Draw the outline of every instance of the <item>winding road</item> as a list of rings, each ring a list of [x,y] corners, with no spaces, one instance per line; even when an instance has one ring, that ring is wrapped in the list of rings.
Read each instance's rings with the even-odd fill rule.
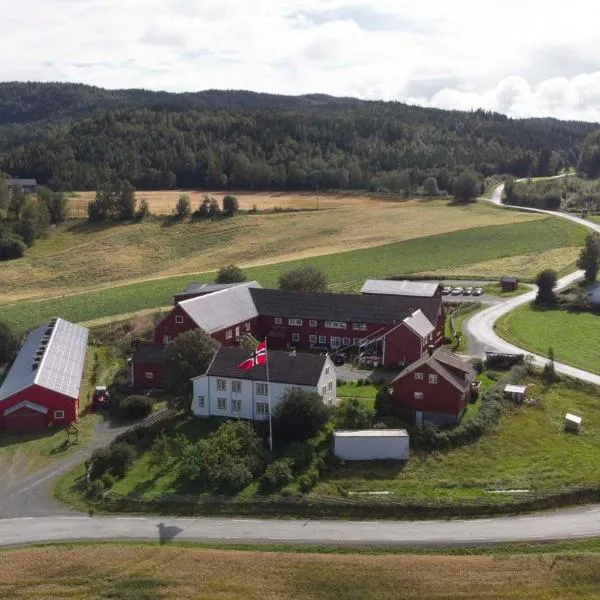
[[[49,541],[126,539],[153,540],[165,543],[173,539],[218,542],[303,544],[408,546],[477,545],[523,541],[547,541],[600,536],[600,505],[589,506],[531,515],[478,519],[473,520],[394,522],[233,519],[107,516],[93,517],[58,511],[52,514],[21,502],[23,492],[33,493],[41,486],[47,486],[52,474],[48,471],[0,495],[0,529],[0,546],[36,543]],[[484,349],[502,352],[526,352],[502,339],[494,331],[494,323],[503,315],[534,298],[535,290],[488,308],[476,314],[465,323],[466,333],[477,341]],[[600,385],[600,376],[556,362],[556,371]],[[541,210],[507,206],[567,219],[600,233],[600,226],[570,215]],[[582,272],[575,272],[561,279],[558,287],[566,287],[581,278]],[[494,191],[491,201],[501,205],[502,185]],[[534,355],[535,361],[542,366],[547,360],[543,357]],[[68,467],[69,459],[62,467]]]

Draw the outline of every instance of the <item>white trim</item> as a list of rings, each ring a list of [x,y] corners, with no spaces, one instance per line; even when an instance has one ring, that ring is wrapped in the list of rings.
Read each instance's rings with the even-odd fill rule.
[[[3,414],[5,417],[25,407],[40,413],[44,414],[48,414],[48,408],[33,402],[27,401],[25,400],[5,410]]]
[[[59,420],[61,420],[65,418],[65,411],[63,410],[55,410],[53,414],[53,418]],[[57,415],[61,414],[60,415],[60,416]]]

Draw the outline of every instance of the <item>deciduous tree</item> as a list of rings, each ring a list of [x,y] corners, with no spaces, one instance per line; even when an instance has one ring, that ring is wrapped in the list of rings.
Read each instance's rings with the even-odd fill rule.
[[[235,283],[242,282],[246,281],[246,277],[242,270],[237,265],[231,264],[220,268],[215,279],[215,283]]]
[[[577,264],[578,268],[583,269],[585,273],[585,278],[587,282],[592,282],[596,280],[597,275],[600,264],[600,235],[595,232],[589,234],[586,238],[584,247],[582,249]]]
[[[456,202],[461,203],[469,203],[474,201],[479,195],[481,191],[481,186],[478,175],[474,172],[470,170],[465,170],[458,177],[454,179],[452,186],[453,192]]]
[[[302,390],[289,390],[276,407],[273,415],[275,436],[287,442],[307,440],[315,435],[325,424],[328,420],[328,410],[319,394],[315,392],[309,392]]]
[[[291,270],[281,275],[278,281],[280,289],[288,291],[323,292],[327,290],[327,281],[325,275],[320,271],[314,267],[310,266],[306,266]]]
[[[555,271],[549,269],[541,272],[537,275],[535,283],[538,285],[538,290],[536,298],[536,304],[549,306],[556,303],[556,296],[554,291],[557,281],[557,275]]]

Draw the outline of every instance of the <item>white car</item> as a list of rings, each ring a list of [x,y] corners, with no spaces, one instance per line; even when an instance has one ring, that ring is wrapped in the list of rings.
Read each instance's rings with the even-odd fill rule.
[[[451,295],[456,296],[462,295],[464,290],[463,289],[462,287],[455,287],[457,288],[453,288],[451,292]]]

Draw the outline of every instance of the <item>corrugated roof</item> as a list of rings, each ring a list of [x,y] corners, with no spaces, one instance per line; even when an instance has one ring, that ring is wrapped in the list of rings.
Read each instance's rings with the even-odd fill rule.
[[[149,343],[140,343],[136,349],[132,359],[133,363],[163,364],[165,361],[165,347],[164,345]]]
[[[334,437],[346,437],[350,438],[355,437],[409,437],[408,432],[404,429],[373,429],[369,430],[337,430],[333,432]]]
[[[435,326],[431,323],[420,309],[419,309],[404,320],[404,323],[422,338],[425,338],[435,330]]]
[[[394,295],[420,297],[433,297],[439,287],[439,282],[400,280],[402,281],[368,279],[361,289],[361,293],[366,294],[373,294]]]
[[[343,294],[325,293],[297,292],[269,289],[251,289],[250,293],[255,302],[258,314],[268,316],[354,322],[365,322],[385,324],[399,323],[419,309],[421,309],[430,322],[436,322],[441,306],[441,298],[415,298],[399,296]]]
[[[238,323],[257,317],[258,315],[250,290],[261,287],[255,280],[212,293],[180,302],[179,306],[188,314],[197,325],[209,333],[222,330]]]
[[[45,325],[30,332],[11,368],[0,390],[0,401],[1,401],[34,384],[75,399],[79,397],[81,382],[87,349],[88,329],[59,318],[53,326]],[[37,370],[31,367],[38,358]]]
[[[268,350],[269,380],[273,382],[295,385],[316,386],[319,380],[327,359],[326,355],[302,353],[291,354],[287,352]],[[248,380],[267,381],[266,366],[259,365],[249,370],[238,369],[238,365],[249,357],[251,353],[248,349],[243,348],[221,347],[217,351],[206,375]]]
[[[193,283],[188,286],[184,291],[175,295],[180,296],[191,294],[208,294],[238,286],[241,283],[232,283],[218,284],[214,283],[210,284],[204,283],[203,284]]]

